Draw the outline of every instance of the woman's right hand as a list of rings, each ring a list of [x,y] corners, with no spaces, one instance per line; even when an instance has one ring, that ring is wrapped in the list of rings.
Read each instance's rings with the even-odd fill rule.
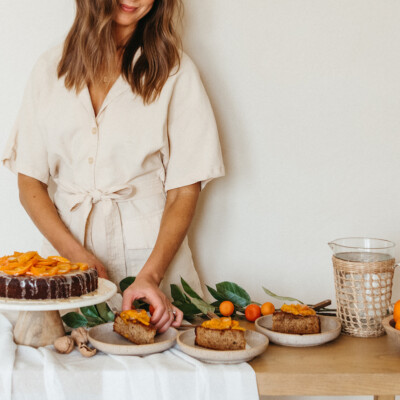
[[[91,253],[84,248],[74,237],[62,221],[48,193],[46,184],[32,177],[19,173],[18,176],[18,181],[20,200],[23,206],[37,227],[53,246],[57,250],[60,255],[74,262],[81,262],[86,263],[97,270],[99,277],[109,279],[105,266]]]
[[[106,268],[97,257],[96,257],[85,249],[83,249],[82,253],[78,254],[75,254],[71,255],[69,259],[73,262],[80,262],[87,263],[91,268],[95,268],[97,270],[99,278],[109,279],[108,274]]]

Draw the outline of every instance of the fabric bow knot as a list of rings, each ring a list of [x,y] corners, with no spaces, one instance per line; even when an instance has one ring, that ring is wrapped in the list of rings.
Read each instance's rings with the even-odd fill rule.
[[[117,203],[124,200],[131,198],[135,192],[133,186],[129,185],[124,185],[116,186],[104,191],[97,189],[86,191],[71,185],[63,184],[59,184],[58,188],[66,197],[70,212],[72,212],[71,218],[70,229],[72,233],[80,242],[84,247],[88,240],[91,240],[91,232],[85,228],[89,226],[88,221],[93,205],[98,203],[101,208],[103,214],[105,226],[105,233],[107,244],[108,264],[107,266],[111,277],[116,276],[127,275],[124,242],[120,212]]]

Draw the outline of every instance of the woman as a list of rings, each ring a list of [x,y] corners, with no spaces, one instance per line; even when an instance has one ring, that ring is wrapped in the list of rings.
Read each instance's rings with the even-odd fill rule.
[[[109,278],[117,283],[127,275],[137,276],[135,282],[124,292],[123,309],[129,309],[133,300],[141,298],[155,307],[151,321],[161,333],[171,325],[180,326],[183,314],[173,306],[164,292],[182,276],[199,291],[200,285],[192,260],[186,237],[200,191],[209,180],[224,174],[218,137],[212,111],[197,71],[190,59],[179,51],[177,35],[172,24],[179,0],[76,0],[77,10],[75,21],[63,45],[49,51],[40,57],[30,77],[19,116],[3,157],[3,163],[17,174],[21,203],[46,239],[42,251],[44,256],[57,253],[73,261],[87,262],[98,271],[100,277]],[[48,191],[49,181],[55,184],[54,196],[50,197]]]

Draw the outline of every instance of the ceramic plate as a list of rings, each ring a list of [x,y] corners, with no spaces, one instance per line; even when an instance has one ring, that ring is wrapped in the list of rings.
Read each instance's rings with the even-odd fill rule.
[[[338,318],[326,316],[319,316],[321,323],[321,333],[317,334],[307,334],[305,335],[281,333],[272,331],[272,314],[258,318],[255,323],[256,330],[268,336],[271,342],[279,345],[297,347],[302,347],[317,346],[326,343],[335,339],[340,335],[341,329],[341,324]]]
[[[195,345],[195,330],[191,329],[180,333],[177,339],[177,343],[182,352],[207,363],[226,363],[230,364],[244,362],[248,361],[265,351],[269,343],[269,341],[266,336],[254,331],[247,330],[245,333],[246,349],[242,350],[214,350],[208,349]]]
[[[107,353],[119,355],[129,355],[142,356],[165,351],[174,345],[176,337],[178,333],[175,329],[170,327],[166,332],[155,336],[155,343],[149,344],[136,345],[113,331],[113,322],[91,328],[88,335],[90,343],[96,348],[101,351]]]

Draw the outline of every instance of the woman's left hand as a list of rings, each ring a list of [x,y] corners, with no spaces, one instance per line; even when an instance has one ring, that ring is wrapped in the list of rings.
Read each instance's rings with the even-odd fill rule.
[[[168,298],[159,288],[155,280],[149,276],[144,274],[138,274],[133,284],[126,289],[123,294],[123,299],[122,310],[131,310],[133,301],[140,299],[150,304],[154,307],[154,312],[151,318],[151,322],[155,327],[159,333],[165,332],[170,326],[176,327],[180,327],[183,317],[183,313],[177,307],[173,306]]]

